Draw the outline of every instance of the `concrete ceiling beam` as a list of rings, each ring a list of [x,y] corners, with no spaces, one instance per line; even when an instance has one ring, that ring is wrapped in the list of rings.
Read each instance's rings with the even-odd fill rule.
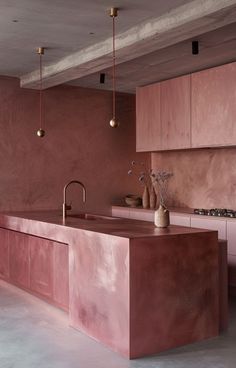
[[[191,2],[174,9],[158,18],[154,18],[129,29],[125,32],[116,35],[116,60],[117,64],[124,63],[157,50],[167,47],[235,22],[236,16],[236,0],[195,0]],[[103,70],[112,66],[112,37],[67,56],[50,65],[43,66],[43,87],[44,89],[65,83]],[[21,87],[26,88],[39,89],[39,71],[37,70],[20,77]]]

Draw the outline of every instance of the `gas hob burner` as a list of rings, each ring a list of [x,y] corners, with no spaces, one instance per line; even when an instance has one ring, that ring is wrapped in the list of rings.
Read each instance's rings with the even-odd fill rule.
[[[194,209],[194,213],[200,215],[206,215],[206,211],[208,210],[205,209]]]
[[[235,210],[219,208],[216,208],[212,209],[194,209],[194,214],[203,215],[209,216],[222,217],[236,218],[236,212]]]

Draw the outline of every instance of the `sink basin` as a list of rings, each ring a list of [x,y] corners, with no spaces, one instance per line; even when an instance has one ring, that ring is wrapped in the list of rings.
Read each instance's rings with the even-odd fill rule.
[[[93,214],[83,213],[79,213],[81,214],[77,214],[68,216],[69,217],[81,219],[86,220],[109,220],[113,221],[115,220],[119,220],[119,218],[115,217],[106,216]]]

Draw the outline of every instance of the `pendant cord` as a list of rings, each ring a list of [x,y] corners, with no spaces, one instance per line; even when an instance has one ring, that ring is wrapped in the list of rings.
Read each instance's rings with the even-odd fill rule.
[[[114,16],[112,17],[113,23],[113,84],[112,82],[113,86],[113,119],[117,118],[116,117],[116,71],[115,69],[116,65],[115,61],[116,62],[115,44],[115,18]]]
[[[40,58],[40,104],[39,108],[40,112],[39,110],[40,125],[40,129],[42,129],[42,53],[39,54]]]

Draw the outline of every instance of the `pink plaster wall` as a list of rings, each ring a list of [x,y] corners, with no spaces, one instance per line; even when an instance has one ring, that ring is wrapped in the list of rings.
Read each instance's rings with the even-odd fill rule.
[[[153,170],[158,168],[172,171],[174,175],[169,184],[169,205],[180,207],[201,208],[206,208],[223,207],[236,209],[236,169],[235,162],[236,148],[224,148],[220,149],[205,149],[165,152],[159,153],[152,153],[151,158]]]
[[[38,91],[21,89],[18,79],[1,77],[0,92],[0,210],[23,210],[60,208],[62,204],[62,190],[65,183],[72,179],[77,179],[83,182],[87,188],[87,204],[82,206],[82,194],[80,188],[72,187],[68,196],[73,199],[74,209],[84,209],[95,212],[108,213],[114,199],[122,197],[126,194],[140,191],[139,185],[127,175],[131,160],[143,159],[149,155],[135,153],[135,97],[131,95],[119,94],[118,99],[118,115],[121,125],[118,129],[111,129],[108,123],[111,117],[111,108],[112,104],[111,93],[107,92],[68,86],[61,86],[49,89],[44,94],[45,107],[46,135],[42,140],[36,136],[36,131],[39,127],[38,111],[39,105]]]

